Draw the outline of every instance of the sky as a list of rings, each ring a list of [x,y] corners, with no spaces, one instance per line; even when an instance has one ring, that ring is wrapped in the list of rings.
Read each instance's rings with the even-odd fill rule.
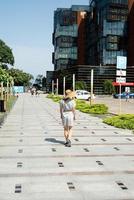
[[[69,8],[73,5],[88,5],[90,0],[0,0],[0,37],[12,50],[15,58],[15,62],[14,67],[23,70],[28,73],[32,74],[35,78],[39,74],[46,75],[46,71],[53,70],[55,69],[52,63],[52,57],[53,47],[52,43],[53,23],[54,10],[61,7],[65,8]]]

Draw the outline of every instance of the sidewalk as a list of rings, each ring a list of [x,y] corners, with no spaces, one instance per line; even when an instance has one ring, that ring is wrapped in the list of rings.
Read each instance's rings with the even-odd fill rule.
[[[131,131],[118,129],[102,123],[101,119],[77,111],[77,117],[72,140],[72,147],[70,148],[64,146],[63,129],[61,123],[59,112],[59,105],[46,98],[42,95],[39,97],[32,97],[28,94],[25,94],[19,97],[14,107],[6,119],[5,122],[0,130],[0,200],[133,200],[134,198],[134,141],[134,135],[131,134]]]

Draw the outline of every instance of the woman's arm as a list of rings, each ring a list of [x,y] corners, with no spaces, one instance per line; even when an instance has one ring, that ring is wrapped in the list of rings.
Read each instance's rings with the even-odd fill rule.
[[[74,117],[74,121],[76,119],[75,114],[75,108],[73,108],[72,110]]]
[[[62,117],[63,109],[61,108],[60,107],[60,113],[62,119]]]
[[[61,102],[60,103],[60,113],[62,119],[63,111],[63,106]]]
[[[73,107],[72,111],[74,116],[74,120],[77,118],[75,117],[76,115],[75,116],[76,111],[75,113],[76,102],[73,100]]]

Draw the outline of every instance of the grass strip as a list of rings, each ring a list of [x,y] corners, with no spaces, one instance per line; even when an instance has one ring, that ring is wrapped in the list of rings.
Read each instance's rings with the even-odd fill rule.
[[[15,103],[17,99],[17,97],[15,96],[11,96],[8,100],[6,104],[6,111],[9,112]]]

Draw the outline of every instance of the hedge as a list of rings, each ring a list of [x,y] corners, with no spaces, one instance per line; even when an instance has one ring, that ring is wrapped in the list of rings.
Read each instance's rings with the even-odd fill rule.
[[[114,126],[120,128],[134,130],[134,114],[124,114],[122,115],[116,116],[104,119],[103,122],[109,125]]]

